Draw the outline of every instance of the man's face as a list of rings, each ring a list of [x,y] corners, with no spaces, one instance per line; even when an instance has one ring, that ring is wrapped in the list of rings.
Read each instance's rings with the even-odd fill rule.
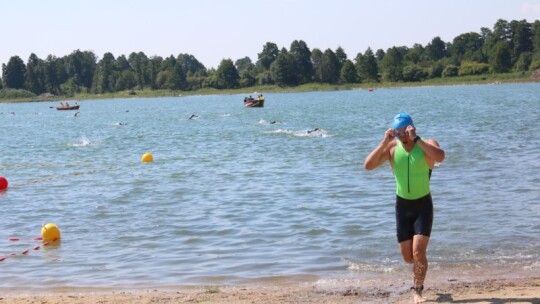
[[[409,141],[408,133],[406,130],[406,128],[398,128],[400,129],[395,129],[395,133],[394,134],[395,138],[399,139],[401,142],[406,143]]]

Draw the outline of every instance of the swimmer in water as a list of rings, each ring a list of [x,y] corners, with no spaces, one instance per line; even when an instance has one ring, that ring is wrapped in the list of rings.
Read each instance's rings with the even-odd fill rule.
[[[308,130],[307,133],[310,134],[313,132],[319,131],[322,129],[318,128],[316,128],[312,130]]]
[[[412,268],[414,280],[412,285],[414,303],[422,303],[426,301],[422,296],[426,274],[428,269],[427,248],[431,232],[433,220],[433,206],[430,188],[430,177],[436,162],[440,164],[445,158],[445,152],[434,139],[424,139],[417,135],[412,119],[409,114],[399,113],[394,119],[392,128],[387,129],[381,142],[365,159],[364,166],[365,170],[373,170],[388,161],[395,177],[396,185],[396,201],[395,205],[396,215],[397,239],[403,260],[407,263],[412,264]]]
[[[190,121],[191,119],[195,119],[199,117],[198,116],[194,114],[193,114],[189,117]]]

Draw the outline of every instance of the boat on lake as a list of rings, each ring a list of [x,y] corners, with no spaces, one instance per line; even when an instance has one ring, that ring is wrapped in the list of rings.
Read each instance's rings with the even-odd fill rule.
[[[78,110],[80,106],[78,104],[77,106],[63,107],[58,107],[55,109],[60,110]]]
[[[77,110],[81,107],[80,106],[76,101],[75,105],[71,106],[66,101],[66,104],[65,104],[61,102],[60,101],[60,105],[57,107],[55,108],[58,110]]]
[[[265,98],[262,94],[257,97],[258,98],[253,98],[252,96],[246,97],[244,99],[244,106],[247,107],[263,107],[264,105]]]

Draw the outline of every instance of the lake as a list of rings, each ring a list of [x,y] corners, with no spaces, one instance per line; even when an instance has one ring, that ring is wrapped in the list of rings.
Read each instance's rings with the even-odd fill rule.
[[[0,256],[9,257],[0,263],[1,275],[0,290],[50,290],[61,287],[131,288],[205,284],[240,284],[275,282],[317,281],[321,284],[378,284],[389,281],[410,282],[410,268],[401,261],[395,234],[395,184],[388,164],[371,172],[363,169],[364,158],[382,139],[394,116],[401,111],[411,114],[420,137],[437,139],[446,153],[446,160],[435,168],[430,182],[436,214],[428,252],[431,267],[427,278],[445,280],[455,276],[491,275],[505,273],[540,275],[540,143],[540,83],[452,86],[298,93],[268,93],[264,108],[243,108],[244,95],[198,96],[79,101],[79,111],[56,111],[57,102],[0,104],[1,147],[0,174],[9,180],[9,189],[0,195],[3,216],[0,234]],[[62,231],[62,243],[31,250],[42,242],[32,240],[46,223],[56,223]],[[154,162],[141,163],[141,156],[148,151],[154,156]],[[22,238],[17,242],[8,241],[13,237]]]

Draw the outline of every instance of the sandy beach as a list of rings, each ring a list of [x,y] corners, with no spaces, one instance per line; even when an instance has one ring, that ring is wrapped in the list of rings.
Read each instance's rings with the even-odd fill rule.
[[[130,291],[76,290],[64,290],[35,294],[12,294],[0,296],[0,303],[77,303],[81,304],[92,303],[106,304],[111,303],[231,303],[236,304],[261,303],[411,303],[412,294],[404,288],[389,291],[384,288],[372,288],[368,289],[348,286],[342,286],[338,288],[322,287],[312,283],[304,283],[281,286],[277,285],[251,286],[207,286],[175,288],[163,290],[158,289]],[[433,287],[427,288],[424,293],[428,303],[540,303],[540,277],[533,277],[510,280],[497,279],[475,282],[453,281]]]

